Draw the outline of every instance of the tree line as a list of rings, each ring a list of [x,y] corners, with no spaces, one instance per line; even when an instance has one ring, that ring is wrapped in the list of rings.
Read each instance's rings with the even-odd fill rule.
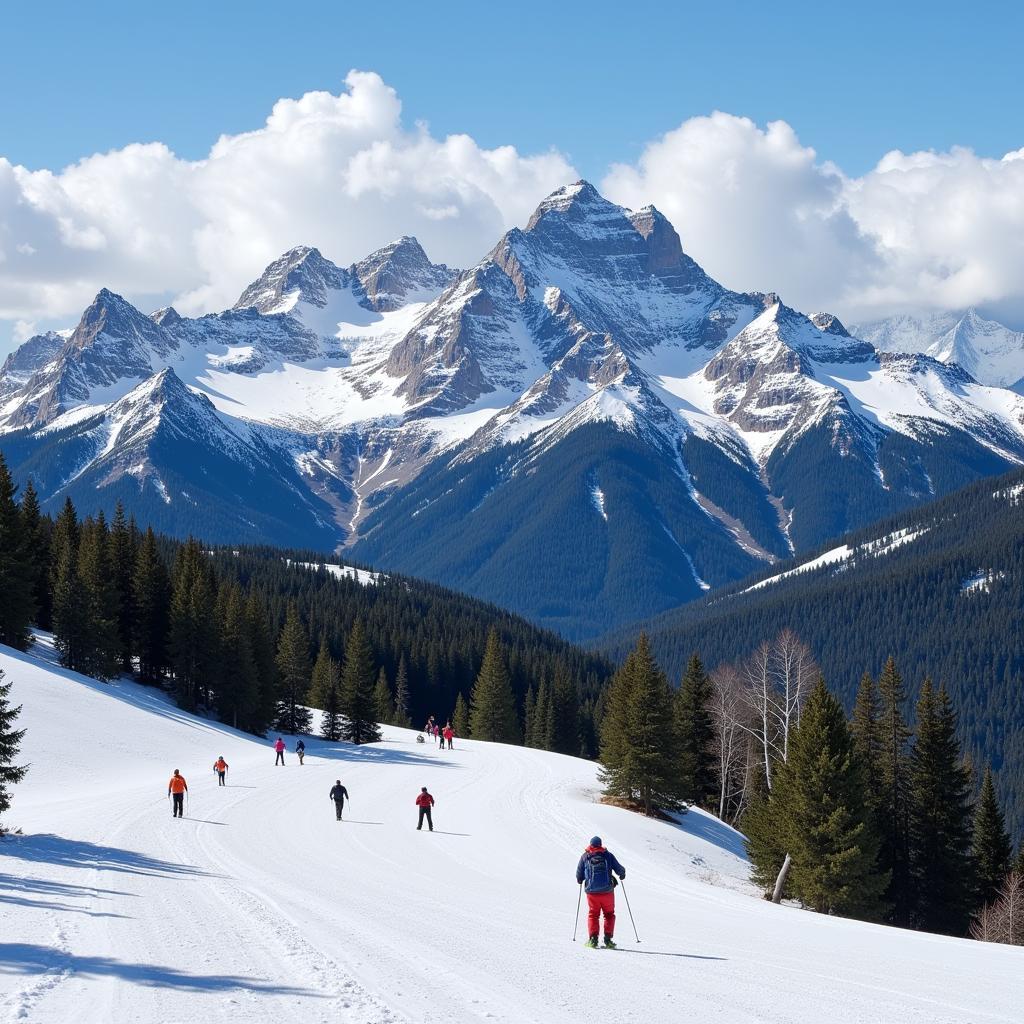
[[[986,767],[979,787],[959,742],[956,710],[946,689],[925,677],[918,690],[913,721],[905,719],[906,685],[891,656],[878,678],[864,674],[851,717],[828,687],[808,647],[791,631],[785,631],[742,662],[723,665],[709,675],[697,654],[691,657],[678,690],[673,690],[643,634],[608,688],[601,728],[600,758],[606,798],[651,814],[675,813],[694,803],[744,831],[755,880],[776,903],[787,897],[812,910],[954,935],[1024,943],[1021,904],[1024,850],[1015,859],[990,767]]]

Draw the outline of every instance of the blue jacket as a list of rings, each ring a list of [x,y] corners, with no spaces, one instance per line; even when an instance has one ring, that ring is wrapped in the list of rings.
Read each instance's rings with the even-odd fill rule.
[[[624,880],[625,870],[612,853],[603,847],[588,847],[581,857],[577,867],[576,876],[577,883],[583,883],[587,893],[602,893],[612,891],[617,883],[613,876],[613,872]]]

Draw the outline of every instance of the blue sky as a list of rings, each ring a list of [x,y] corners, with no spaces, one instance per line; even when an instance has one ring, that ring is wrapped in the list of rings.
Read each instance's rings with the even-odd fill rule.
[[[402,234],[416,234],[435,260],[470,266],[554,188],[583,175],[623,206],[657,205],[674,223],[688,252],[724,285],[741,290],[776,291],[798,309],[828,309],[853,322],[893,313],[974,307],[1024,328],[1024,76],[1019,51],[1024,32],[1024,5],[929,3],[604,3],[349,3],[180,2],[173,5],[59,2],[6,5],[0,27],[0,354],[38,331],[72,325],[100,287],[110,287],[148,311],[170,302],[189,316],[225,308],[270,261],[295,244],[313,244],[340,264],[348,264]]]
[[[956,143],[996,157],[1024,142],[1020,45],[1024,30],[1024,5],[1009,3],[709,3],[594,2],[430,3],[271,2],[67,3],[6,4],[0,65],[0,154],[32,168],[58,168],[81,156],[138,141],[162,140],[184,158],[202,157],[219,134],[257,128],[276,99],[322,88],[337,91],[349,68],[373,69],[399,91],[407,119],[427,119],[436,135],[467,131],[484,146],[510,143],[528,152],[558,146],[586,176],[599,178],[611,161],[632,160],[648,140],[691,116],[719,109],[761,122],[783,117],[818,154],[859,175],[889,149],[945,149]]]

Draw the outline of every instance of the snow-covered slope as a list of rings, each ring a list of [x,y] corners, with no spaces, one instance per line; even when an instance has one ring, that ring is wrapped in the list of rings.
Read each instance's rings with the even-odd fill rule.
[[[1024,995],[1024,951],[866,925],[768,905],[747,885],[738,835],[697,811],[675,826],[595,803],[595,765],[545,752],[457,740],[451,753],[415,743],[412,732],[388,729],[383,743],[361,748],[310,741],[306,763],[274,767],[270,744],[185,714],[155,691],[124,682],[101,684],[55,667],[45,640],[34,654],[0,653],[27,731],[22,758],[32,766],[9,815],[25,834],[0,841],[0,1004],[5,1019],[57,1024],[75,1021],[191,1022],[277,1020],[320,1022],[631,1022],[720,1021],[724,1024],[878,1024],[1015,1024]],[[572,941],[576,858],[596,831],[627,866],[627,892],[642,942],[635,943],[620,889],[617,952],[591,951]],[[165,792],[175,766],[190,782],[188,817],[172,821]],[[423,784],[436,796],[435,833],[415,831],[413,799]],[[339,824],[327,792],[339,776],[353,798]],[[228,787],[218,788],[210,765],[222,753],[229,764]]]
[[[922,316],[900,315],[855,325],[851,331],[883,351],[904,353],[911,352],[923,353],[945,363],[955,362],[980,382],[1001,386],[1012,386],[1024,381],[1024,332],[1014,330],[994,320],[984,317],[974,308],[960,311],[949,311]]]

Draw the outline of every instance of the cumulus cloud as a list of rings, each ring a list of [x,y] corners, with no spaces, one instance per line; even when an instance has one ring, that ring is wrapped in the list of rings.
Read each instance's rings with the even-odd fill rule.
[[[71,323],[102,285],[123,293],[143,305],[174,301],[182,312],[195,314],[228,306],[267,263],[295,244],[314,244],[337,263],[348,264],[402,234],[416,234],[433,259],[464,267],[477,261],[509,227],[524,223],[541,197],[579,175],[559,152],[524,155],[510,145],[486,150],[466,134],[437,138],[426,125],[403,123],[399,96],[377,74],[353,71],[339,95],[321,91],[277,102],[262,128],[218,139],[204,159],[186,162],[161,143],[138,145],[88,157],[60,171],[30,171],[0,158],[0,317],[9,336],[21,338],[33,324]],[[959,148],[946,153],[888,153],[869,173],[855,178],[821,158],[782,120],[760,126],[745,118],[718,113],[690,119],[647,146],[635,163],[612,165],[600,185],[609,198],[633,209],[653,202],[674,222],[689,253],[732,289],[776,291],[797,308],[829,310],[856,320],[898,311],[987,306],[1024,320],[1024,149],[993,160]]]
[[[338,263],[347,264],[403,234],[416,234],[433,259],[463,266],[479,259],[507,228],[526,219],[539,198],[577,175],[560,154],[523,155],[510,146],[487,150],[465,135],[436,138],[425,125],[404,126],[399,97],[376,73],[350,72],[340,95],[320,91],[277,102],[261,129],[219,139],[202,161],[183,161],[163,144],[135,145],[88,157],[61,171],[30,171],[0,158],[0,319],[11,321],[76,316],[102,285],[134,297],[169,296],[184,312],[197,313],[228,306],[267,263],[295,244],[315,244]]]
[[[635,165],[613,165],[602,184],[607,196],[630,207],[654,203],[676,224],[686,249],[718,280],[740,290],[777,290],[787,302],[802,309],[830,309],[855,320],[900,311],[962,308],[969,305],[995,306],[1024,317],[1024,149],[997,159],[984,159],[959,147],[948,153],[889,153],[864,177],[848,177],[832,163],[820,161],[785,122],[773,122],[762,128],[745,118],[716,113],[691,119],[646,147]]]

